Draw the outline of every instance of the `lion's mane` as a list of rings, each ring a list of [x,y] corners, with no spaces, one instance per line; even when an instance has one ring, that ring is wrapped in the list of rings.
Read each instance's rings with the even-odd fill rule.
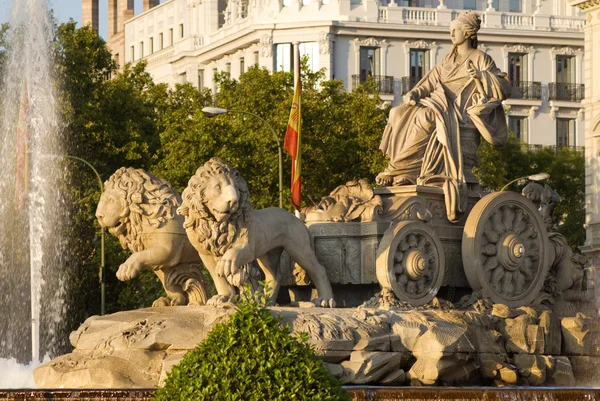
[[[197,235],[197,239],[207,251],[218,257],[222,256],[238,239],[247,237],[247,227],[251,217],[252,207],[249,197],[248,185],[237,170],[218,157],[213,157],[196,171],[195,175],[190,178],[188,186],[182,193],[182,205],[178,210],[179,214],[185,216],[184,228],[191,230]],[[239,196],[239,208],[226,221],[218,223],[206,205],[208,200],[205,193],[209,179],[217,174],[223,174],[232,178],[235,183]]]
[[[122,198],[123,204],[123,211],[121,217],[125,229],[115,233],[124,249],[128,248],[133,252],[145,250],[142,240],[143,226],[148,225],[155,228],[161,228],[175,216],[176,210],[181,203],[181,198],[168,181],[158,178],[142,169],[128,168],[122,167],[113,174],[105,183],[105,189],[115,190]]]

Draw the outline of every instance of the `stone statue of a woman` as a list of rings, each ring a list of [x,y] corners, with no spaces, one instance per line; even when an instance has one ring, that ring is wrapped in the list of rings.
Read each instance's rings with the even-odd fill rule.
[[[417,184],[442,186],[445,194],[447,214],[450,221],[458,220],[458,214],[465,210],[467,189],[461,149],[461,130],[476,129],[484,139],[495,145],[504,144],[509,137],[503,108],[501,102],[509,96],[511,87],[506,75],[499,70],[490,56],[477,49],[477,32],[481,26],[478,14],[473,11],[464,11],[452,22],[450,27],[453,49],[442,61],[433,68],[404,97],[404,103],[390,111],[389,120],[384,132],[380,148],[390,159],[389,166],[375,178],[377,183],[384,186]]]

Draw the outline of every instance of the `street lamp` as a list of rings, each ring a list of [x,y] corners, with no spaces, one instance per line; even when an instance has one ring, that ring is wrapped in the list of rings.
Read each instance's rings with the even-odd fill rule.
[[[99,276],[101,287],[101,315],[105,315],[105,277],[106,273],[105,268],[105,228],[101,227],[101,263],[100,267]],[[72,159],[77,160],[84,163],[91,168],[97,177],[100,189],[100,194],[104,193],[103,192],[103,183],[100,175],[94,166],[87,161],[81,158],[74,156],[66,155],[63,157]]]
[[[254,113],[248,111],[238,110],[230,110],[222,108],[212,107],[205,107],[201,110],[205,117],[212,118],[221,114],[230,113],[237,113],[248,114],[253,116],[259,119],[265,123],[265,125],[269,127],[273,134],[277,143],[279,160],[279,207],[283,209],[283,184],[282,161],[282,149],[281,144],[276,132],[273,128],[265,119],[258,115]]]
[[[525,179],[527,179],[533,181],[542,181],[547,179],[551,176],[547,173],[538,173],[533,175],[520,177],[513,180],[512,180],[505,185],[500,191],[501,192],[505,191],[512,183]]]
[[[99,276],[101,287],[101,315],[104,315],[106,311],[105,308],[105,277],[106,273],[105,268],[105,228],[101,227],[101,263],[99,272]],[[81,158],[75,156],[67,155],[43,155],[47,157],[66,158],[73,159],[82,162],[91,168],[95,174],[98,180],[101,195],[103,192],[103,183],[100,175],[94,166],[87,161]]]

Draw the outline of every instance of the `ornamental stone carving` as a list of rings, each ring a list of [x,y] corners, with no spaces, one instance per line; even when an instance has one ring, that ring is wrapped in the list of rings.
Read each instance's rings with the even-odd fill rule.
[[[264,58],[270,58],[272,57],[273,45],[273,40],[272,35],[268,34],[264,34],[260,39],[260,46],[261,56]]]
[[[318,41],[319,45],[319,53],[322,55],[326,55],[330,54],[331,48],[331,34],[323,31],[319,33],[319,37]]]
[[[305,208],[306,222],[319,221],[331,221],[338,222],[361,221],[365,222],[372,221],[382,214],[383,210],[382,207],[383,203],[380,197],[375,195],[371,186],[366,180],[354,180],[338,187],[330,193],[330,195],[322,198],[320,203],[315,207]]]

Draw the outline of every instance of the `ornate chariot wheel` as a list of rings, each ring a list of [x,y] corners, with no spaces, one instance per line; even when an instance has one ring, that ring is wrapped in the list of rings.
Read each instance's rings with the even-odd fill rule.
[[[415,305],[422,305],[428,303],[434,298],[442,284],[445,266],[445,257],[441,242],[434,230],[423,222],[415,221],[403,221],[388,229],[381,240],[377,253],[376,272],[379,283],[384,288],[391,288],[399,300]]]
[[[463,233],[462,248],[463,265],[467,279],[473,290],[483,289],[483,295],[496,303],[501,303],[513,307],[528,305],[537,297],[543,285],[549,268],[547,251],[548,243],[548,235],[541,215],[530,201],[518,193],[510,192],[496,192],[486,196],[475,205],[467,219]]]

